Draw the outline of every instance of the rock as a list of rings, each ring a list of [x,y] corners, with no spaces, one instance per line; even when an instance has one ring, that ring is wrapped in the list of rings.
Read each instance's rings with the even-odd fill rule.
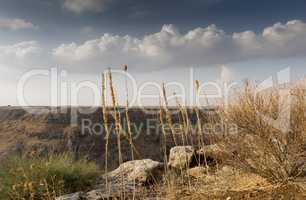
[[[84,198],[82,198],[83,194],[84,193],[79,192],[78,193],[70,194],[66,195],[56,198],[56,200],[80,200]]]
[[[55,200],[99,200],[122,199],[122,194],[129,199],[131,194],[132,196],[133,191],[137,191],[141,186],[152,182],[155,180],[159,180],[163,174],[164,166],[162,163],[148,159],[140,160],[129,161],[121,165],[115,170],[103,176],[103,180],[101,180],[100,185],[97,186],[96,189],[86,193],[77,193],[60,197]],[[106,177],[108,180],[108,184],[106,184]]]
[[[186,173],[188,173],[186,174],[194,178],[199,178],[204,177],[207,173],[207,169],[204,167],[196,167],[188,169],[187,169]]]
[[[86,198],[84,199],[89,200],[104,200],[119,199],[120,197],[120,193],[119,195],[113,194],[115,193],[106,192],[102,190],[95,190],[91,191],[87,193],[86,194]]]
[[[169,160],[169,164],[168,162],[169,167],[179,169],[184,169],[189,166],[193,158],[195,153],[195,149],[191,146],[175,146],[177,147],[173,147],[170,151]]]
[[[126,162],[121,165],[115,170],[105,175],[113,182],[117,180],[121,181],[122,176],[126,182],[133,182],[134,180],[139,184],[146,184],[159,179],[162,175],[163,174],[164,166],[162,163],[149,159],[145,159],[143,160],[138,160],[130,161]]]
[[[214,145],[209,145],[205,146],[197,151],[196,153],[198,156],[203,157],[205,156],[209,165],[213,163],[214,165],[217,161],[217,163],[222,163],[231,157],[231,151],[227,150],[225,146],[221,144],[212,144]]]

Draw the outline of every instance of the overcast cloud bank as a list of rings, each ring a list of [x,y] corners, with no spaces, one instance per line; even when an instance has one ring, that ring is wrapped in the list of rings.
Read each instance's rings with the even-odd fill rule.
[[[188,67],[192,66],[199,67],[218,65],[257,59],[273,59],[297,57],[305,57],[306,53],[306,25],[303,21],[297,20],[292,20],[285,24],[277,23],[264,29],[261,33],[256,34],[255,32],[251,31],[229,34],[215,25],[211,25],[205,28],[197,28],[189,31],[183,34],[173,25],[164,25],[159,33],[149,34],[140,39],[129,35],[123,36],[109,34],[105,34],[101,37],[97,39],[86,41],[81,44],[74,43],[66,44],[62,44],[50,51],[48,60],[49,59],[62,66],[70,67],[71,71],[79,71],[96,72],[106,67],[118,67],[127,64],[134,68],[146,71],[156,69],[161,69],[167,67]],[[36,41],[17,43],[10,46],[0,46],[0,53],[1,63],[17,59],[20,63],[26,59],[27,63],[36,56],[40,56],[43,49]]]
[[[164,25],[159,33],[147,35],[143,38],[136,38],[128,35],[124,36],[105,34],[100,38],[93,40],[87,41],[82,44],[70,43],[72,44],[62,44],[53,50],[53,55],[59,63],[72,66],[79,68],[85,65],[91,68],[101,68],[101,66],[119,66],[125,63],[138,68],[149,70],[153,68],[197,66],[220,65],[232,62],[237,62],[254,59],[261,59],[265,58],[269,59],[295,57],[304,57],[306,54],[306,24],[299,20],[293,20],[284,24],[278,23],[264,29],[260,35],[252,31],[247,31],[238,33],[228,34],[217,26],[211,25],[205,28],[197,28],[188,32],[183,34],[173,25]]]

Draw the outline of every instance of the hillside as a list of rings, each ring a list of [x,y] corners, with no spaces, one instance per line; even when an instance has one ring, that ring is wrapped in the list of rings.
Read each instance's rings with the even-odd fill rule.
[[[104,149],[105,143],[104,139],[105,133],[102,129],[96,132],[88,130],[82,131],[82,121],[87,120],[101,128],[103,122],[100,108],[96,108],[95,111],[89,114],[81,114],[76,110],[80,109],[87,110],[90,108],[66,108],[66,113],[42,113],[42,109],[51,109],[48,107],[31,107],[26,109],[19,107],[0,107],[0,159],[10,154],[15,154],[45,156],[49,154],[68,152],[72,153],[77,158],[81,156],[85,156],[92,160],[97,161],[98,165],[103,165],[104,161]],[[145,111],[138,108],[133,108],[129,110],[130,119],[135,131],[134,139],[134,143],[137,149],[142,154],[137,158],[150,158],[154,160],[163,161],[163,155],[161,149],[161,132],[158,119],[159,108],[149,108]],[[112,169],[116,167],[118,162],[116,140],[114,133],[109,141],[110,149],[110,161],[109,165]],[[127,140],[123,140],[122,146],[123,156],[123,160],[127,161],[131,159],[130,147]],[[71,122],[72,117],[71,113],[77,113],[77,122]],[[170,137],[167,141],[168,149],[174,145]],[[110,115],[110,127],[115,126]],[[195,120],[194,114],[191,114],[191,121]],[[174,113],[174,121],[178,120]]]

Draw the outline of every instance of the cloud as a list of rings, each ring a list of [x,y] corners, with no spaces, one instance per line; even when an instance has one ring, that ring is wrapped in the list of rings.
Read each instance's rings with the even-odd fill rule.
[[[39,58],[42,52],[42,48],[39,45],[37,41],[25,41],[16,44],[10,45],[0,46],[0,64],[4,65],[13,66],[20,66],[24,67],[28,65],[31,65],[35,62],[33,61]]]
[[[99,70],[102,66],[113,67],[120,66],[125,63],[139,69],[149,70],[166,67],[208,66],[215,65],[219,65],[255,59],[274,59],[294,57],[299,56],[306,57],[306,24],[299,20],[294,20],[284,24],[278,23],[266,28],[259,34],[249,30],[244,32],[229,34],[213,24],[205,28],[197,28],[189,31],[183,35],[174,25],[164,25],[160,32],[147,35],[142,38],[136,38],[128,35],[124,36],[105,34],[101,37],[97,39],[87,41],[82,44],[70,43],[72,44],[63,44],[53,50],[53,55],[58,62],[66,65],[73,66],[77,69],[89,70]]]
[[[102,12],[106,7],[111,0],[64,0],[63,5],[64,8],[68,10],[77,14],[79,14],[85,12]]]
[[[27,21],[23,19],[0,19],[0,29],[18,30],[21,29],[34,29],[36,28],[32,23]]]

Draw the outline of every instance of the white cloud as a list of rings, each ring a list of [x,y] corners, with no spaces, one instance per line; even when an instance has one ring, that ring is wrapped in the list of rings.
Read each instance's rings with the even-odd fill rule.
[[[10,45],[0,46],[0,64],[4,65],[13,66],[26,66],[35,62],[33,61],[38,58],[42,51],[42,50],[37,41],[25,41],[16,44]]]
[[[184,34],[180,33],[178,29],[172,25],[164,25],[159,33],[146,35],[142,38],[137,38],[129,36],[122,36],[105,34],[99,39],[87,41],[82,44],[70,43],[72,44],[63,44],[53,50],[53,55],[60,63],[78,68],[88,67],[83,70],[97,70],[104,66],[111,67],[120,66],[125,63],[137,68],[144,69],[161,68],[165,67],[196,66],[221,65],[233,62],[238,62],[252,59],[263,58],[273,59],[284,58],[299,56],[306,57],[306,24],[298,19],[284,24],[278,23],[270,27],[265,28],[261,34],[257,34],[252,31],[247,31],[239,33],[228,34],[214,25],[211,25],[205,28],[196,28]]]
[[[0,29],[18,30],[21,29],[32,29],[36,28],[32,23],[27,21],[23,19],[0,19]]]
[[[306,25],[303,21],[297,20],[287,22],[286,24],[277,23],[270,27],[265,28],[262,35],[265,44],[266,49],[267,47],[267,51],[271,52],[272,55],[277,56],[305,56],[306,54]]]
[[[64,2],[63,7],[68,10],[75,13],[79,14],[85,12],[100,12],[104,10],[110,1],[111,0],[64,0]]]
[[[306,33],[306,25],[303,21],[297,20],[292,20],[294,21],[290,21],[285,24],[277,23],[270,27],[265,28],[263,32],[263,37],[269,40],[280,42],[284,43],[285,42],[296,39],[296,37],[305,37]]]

